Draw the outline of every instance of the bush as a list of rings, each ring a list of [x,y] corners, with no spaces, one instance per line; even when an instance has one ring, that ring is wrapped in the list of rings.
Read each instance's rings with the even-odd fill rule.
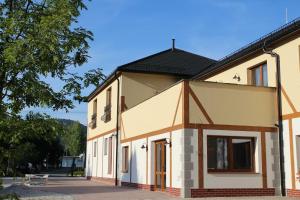
[[[19,200],[19,199],[18,195],[14,194],[7,194],[5,195],[0,195],[0,200]]]

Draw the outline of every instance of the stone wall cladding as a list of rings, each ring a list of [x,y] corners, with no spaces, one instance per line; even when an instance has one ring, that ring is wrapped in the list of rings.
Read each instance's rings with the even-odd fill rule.
[[[273,188],[262,189],[260,188],[233,188],[231,189],[191,189],[191,196],[192,198],[201,197],[230,197],[249,196],[274,196],[275,194],[275,189]]]
[[[300,197],[300,190],[292,189],[288,189],[287,192],[287,196],[292,197]]]
[[[190,189],[194,187],[194,181],[195,177],[192,177],[192,171],[195,167],[194,165],[194,161],[192,160],[192,156],[191,156],[194,151],[194,148],[192,144],[192,140],[196,139],[193,136],[193,129],[186,129],[184,130],[183,139],[183,145],[184,145],[182,158],[183,162],[183,169],[184,169],[181,174],[182,174],[183,180],[183,189],[181,192],[181,197],[191,197],[190,190]]]

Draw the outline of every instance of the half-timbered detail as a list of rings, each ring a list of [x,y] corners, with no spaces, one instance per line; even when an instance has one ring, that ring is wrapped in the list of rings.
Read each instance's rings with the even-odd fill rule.
[[[150,190],[167,192],[177,196],[186,197],[247,196],[262,196],[279,195],[300,196],[300,69],[299,55],[300,37],[300,20],[295,20],[219,61],[196,55],[173,47],[167,50],[118,67],[89,97],[88,112],[88,129],[86,174],[88,178],[105,180],[120,185]]]

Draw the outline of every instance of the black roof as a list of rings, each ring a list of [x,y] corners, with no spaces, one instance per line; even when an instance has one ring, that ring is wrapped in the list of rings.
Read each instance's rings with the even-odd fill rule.
[[[124,65],[119,66],[117,69],[119,71],[139,72],[150,73],[155,73],[168,74],[191,77],[197,74],[208,66],[216,62],[215,60],[175,48],[173,50],[172,48],[152,55],[135,61]]]
[[[263,53],[263,48],[265,44],[267,48],[282,40],[285,38],[291,37],[291,36],[300,31],[300,18],[298,18],[282,26],[268,34],[260,38],[241,48],[221,59],[217,62],[209,66],[198,74],[192,79],[199,79],[204,78],[221,70],[226,68],[227,65],[244,57],[245,56],[258,52]]]
[[[93,91],[89,96],[88,99],[89,100],[100,91],[107,81],[111,79],[118,72],[134,72],[147,73],[166,74],[178,76],[185,78],[190,78],[196,75],[203,70],[208,66],[216,62],[215,60],[195,54],[179,49],[175,48],[171,48],[166,50],[143,58],[120,66],[115,69],[100,86]]]

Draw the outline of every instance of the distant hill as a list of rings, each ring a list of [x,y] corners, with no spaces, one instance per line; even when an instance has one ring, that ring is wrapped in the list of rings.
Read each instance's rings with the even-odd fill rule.
[[[78,121],[67,119],[55,119],[58,121],[64,125],[64,126],[68,126],[74,123],[79,123],[81,127],[81,133],[84,135],[88,134],[87,133],[87,126],[86,126],[82,124]]]

